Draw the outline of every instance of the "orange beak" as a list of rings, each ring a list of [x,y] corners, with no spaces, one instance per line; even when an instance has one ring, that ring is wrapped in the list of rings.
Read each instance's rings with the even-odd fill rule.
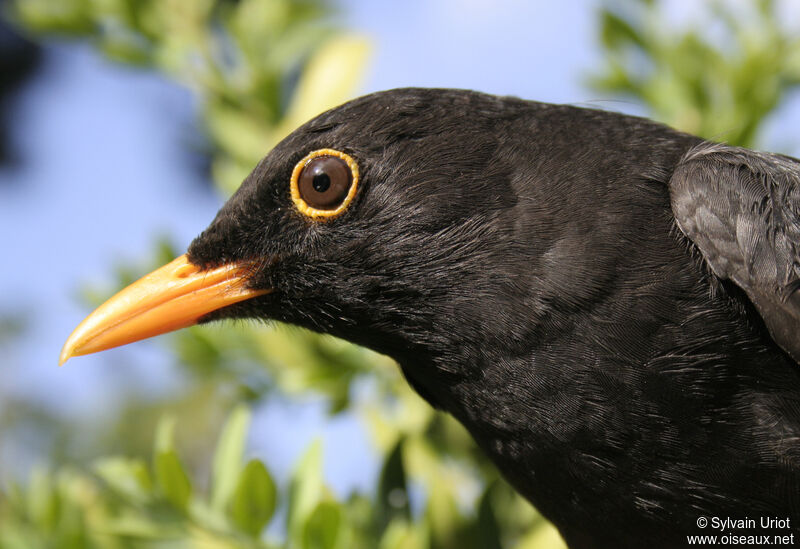
[[[232,304],[268,293],[272,290],[255,290],[246,287],[246,277],[253,267],[253,262],[243,262],[224,265],[215,269],[203,270],[188,262],[185,254],[142,278],[119,292],[91,313],[72,333],[62,348],[59,364],[66,362],[70,357],[88,354],[119,346],[196,324],[203,315]]]

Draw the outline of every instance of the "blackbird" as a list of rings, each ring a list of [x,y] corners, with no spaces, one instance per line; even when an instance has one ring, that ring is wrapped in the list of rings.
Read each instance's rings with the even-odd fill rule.
[[[800,542],[800,408],[800,160],[706,141],[641,118],[570,106],[546,104],[461,90],[400,89],[366,95],[316,117],[287,137],[259,163],[186,254],[111,298],[76,329],[62,351],[61,361],[192,324],[226,318],[269,318],[337,336],[394,357],[411,385],[434,406],[457,417],[514,487],[555,524],[571,548],[686,547],[688,534],[730,534],[721,521],[773,518],[778,531]],[[767,531],[742,521],[742,535],[761,535]]]

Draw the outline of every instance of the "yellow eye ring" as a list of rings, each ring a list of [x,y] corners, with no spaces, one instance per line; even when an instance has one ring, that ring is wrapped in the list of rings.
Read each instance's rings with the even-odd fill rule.
[[[358,166],[354,159],[345,153],[332,149],[322,149],[311,152],[297,163],[292,172],[290,186],[292,200],[296,208],[303,214],[315,220],[332,219],[345,211],[356,195],[359,179]]]

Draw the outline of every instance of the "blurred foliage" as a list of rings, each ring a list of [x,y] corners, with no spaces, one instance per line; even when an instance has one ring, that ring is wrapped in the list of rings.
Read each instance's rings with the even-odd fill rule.
[[[489,549],[501,546],[502,531],[509,521],[499,518],[516,513],[515,497],[509,487],[500,483],[490,485],[480,497],[477,514],[462,513],[452,486],[445,482],[436,483],[423,516],[413,517],[409,508],[404,440],[397,441],[382,470],[373,500],[356,493],[341,501],[323,484],[321,445],[314,443],[297,464],[287,486],[279,488],[262,460],[245,458],[250,411],[242,405],[233,410],[219,436],[205,493],[198,490],[174,444],[175,420],[165,417],[157,427],[152,457],[148,460],[116,456],[100,458],[80,469],[63,467],[55,473],[35,467],[25,488],[11,481],[0,504],[0,547],[7,549],[46,547],[65,549],[110,549],[144,547],[198,547],[207,548],[398,549],[426,547],[469,549]],[[558,537],[540,521],[534,522],[538,527],[516,546],[533,549]],[[285,512],[276,513],[280,503]]]
[[[16,0],[11,16],[30,29],[42,33],[90,38],[108,58],[124,63],[157,69],[191,88],[199,96],[203,119],[213,151],[212,173],[216,182],[226,193],[233,192],[262,156],[290,131],[311,117],[350,98],[358,84],[370,48],[364,38],[334,31],[329,21],[330,8],[321,0]]]
[[[4,21],[0,19],[0,74],[2,78],[0,82],[0,166],[7,168],[10,164],[13,168],[20,162],[19,153],[13,139],[8,130],[14,118],[16,98],[26,82],[34,73],[39,64],[40,58],[40,48],[31,41],[23,39],[17,30]],[[0,184],[8,184],[15,178],[0,177]]]
[[[0,346],[17,337],[24,332],[27,326],[28,320],[25,313],[15,311],[12,313],[0,312]]]
[[[185,375],[181,390],[154,398],[136,398],[120,403],[120,413],[95,435],[104,454],[112,446],[117,457],[82,456],[83,461],[49,471],[35,468],[26,484],[10,480],[0,496],[0,549],[50,547],[248,547],[430,549],[563,548],[558,533],[505,483],[458,422],[429,408],[409,387],[392,360],[333,338],[279,325],[225,324],[190,328],[164,339]],[[230,193],[254,165],[286,133],[315,114],[353,94],[368,51],[363,39],[341,34],[329,23],[330,8],[319,0],[17,0],[13,16],[29,30],[88,38],[113,60],[161,71],[194,89],[213,154],[213,177],[221,193]],[[779,25],[774,4],[761,0],[750,15],[733,14],[719,1],[697,28],[677,29],[666,25],[658,1],[609,2],[598,18],[605,61],[591,82],[599,90],[638,98],[661,120],[695,133],[750,145],[763,119],[795,84],[799,61],[794,38]],[[383,465],[372,492],[338,497],[324,484],[321,446],[312,444],[289,479],[274,479],[263,461],[245,458],[250,408],[274,398],[309,398],[323,398],[331,414],[347,414],[365,423]],[[157,244],[151,264],[117,268],[119,287],[174,257],[176,250],[165,241]],[[97,304],[113,289],[84,290],[83,299]],[[208,432],[222,430],[215,447]],[[155,431],[153,455],[144,452]]]
[[[589,82],[596,90],[638,99],[649,109],[653,117],[678,129],[710,139],[748,147],[756,145],[760,124],[789,94],[800,86],[800,38],[796,21],[781,20],[781,3],[774,0],[756,0],[741,2],[716,0],[695,3],[692,7],[699,13],[687,28],[667,24],[678,15],[667,10],[667,3],[651,0],[607,1],[608,7],[600,13],[599,34],[604,51],[604,66]]]

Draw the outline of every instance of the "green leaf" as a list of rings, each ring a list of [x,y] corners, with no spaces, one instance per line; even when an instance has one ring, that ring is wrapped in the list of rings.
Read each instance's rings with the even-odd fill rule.
[[[275,136],[276,142],[308,120],[326,110],[336,106],[351,98],[362,78],[370,49],[369,43],[364,37],[352,35],[335,37],[316,50],[304,69],[284,119],[276,129]]]
[[[612,12],[608,10],[603,10],[601,14],[601,38],[603,43],[608,49],[613,50],[632,44],[646,50],[647,45],[637,30],[627,21]]]
[[[145,463],[140,460],[121,457],[112,457],[99,459],[94,465],[94,469],[98,476],[109,485],[111,489],[135,504],[142,504],[148,501],[152,492],[152,483]]]
[[[93,530],[94,535],[113,536],[121,538],[135,538],[139,544],[132,547],[165,547],[157,543],[177,537],[183,534],[180,528],[173,523],[154,521],[142,516],[130,515],[125,515],[118,518],[110,518],[104,521]],[[153,542],[152,546],[146,543],[148,542]]]
[[[157,425],[156,430],[154,444],[154,458],[158,453],[174,450],[174,434],[176,421],[173,416],[166,415],[161,417]]]
[[[302,547],[305,549],[334,549],[340,537],[342,529],[343,514],[341,508],[336,502],[330,501],[323,501],[318,504],[309,517],[303,532],[303,542]]]
[[[54,482],[52,476],[43,468],[37,467],[32,470],[28,490],[28,514],[32,522],[39,530],[47,532],[55,528],[60,512],[60,498],[58,492],[54,488]]]
[[[276,488],[273,480],[263,463],[258,460],[251,460],[247,464],[241,474],[234,494],[230,511],[230,515],[234,523],[238,528],[252,537],[258,537],[273,515],[276,505]]]
[[[321,445],[318,441],[313,443],[300,460],[290,482],[287,521],[287,526],[289,537],[289,546],[299,546],[304,538],[303,531],[306,520],[312,512],[322,496],[323,483],[322,478],[322,450]]]
[[[405,469],[403,461],[403,447],[404,439],[401,437],[387,456],[379,478],[378,489],[378,507],[376,515],[379,530],[384,530],[393,519],[401,519],[410,520],[410,512]]]
[[[429,498],[425,517],[430,529],[430,540],[433,547],[457,548],[475,547],[471,539],[465,538],[464,533],[465,521],[459,510],[454,492],[454,485],[442,479],[434,479],[429,486]]]
[[[424,536],[422,523],[409,523],[404,520],[395,520],[385,529],[378,545],[378,549],[419,549],[427,545],[423,542]]]
[[[59,2],[44,0],[17,0],[14,4],[15,14],[20,20],[35,30],[61,34],[73,34],[77,35],[92,32],[95,28],[89,4],[86,0],[63,0]]]
[[[476,546],[485,549],[502,549],[501,541],[501,532],[492,502],[492,486],[486,489],[479,502],[477,520],[473,525],[474,538],[476,541]]]
[[[156,484],[161,495],[180,510],[185,510],[191,493],[191,483],[174,448],[175,417],[170,416],[163,416],[157,425],[155,437],[153,462]]]
[[[191,483],[178,457],[177,453],[173,450],[157,452],[155,459],[155,475],[158,486],[163,496],[178,509],[185,511],[191,494]]]
[[[568,549],[557,529],[553,525],[543,520],[539,525],[521,539],[516,546],[516,549]]]
[[[245,443],[251,417],[249,409],[244,404],[236,407],[230,415],[221,433],[214,456],[212,471],[211,496],[211,508],[220,512],[227,506],[236,487],[241,470]]]

